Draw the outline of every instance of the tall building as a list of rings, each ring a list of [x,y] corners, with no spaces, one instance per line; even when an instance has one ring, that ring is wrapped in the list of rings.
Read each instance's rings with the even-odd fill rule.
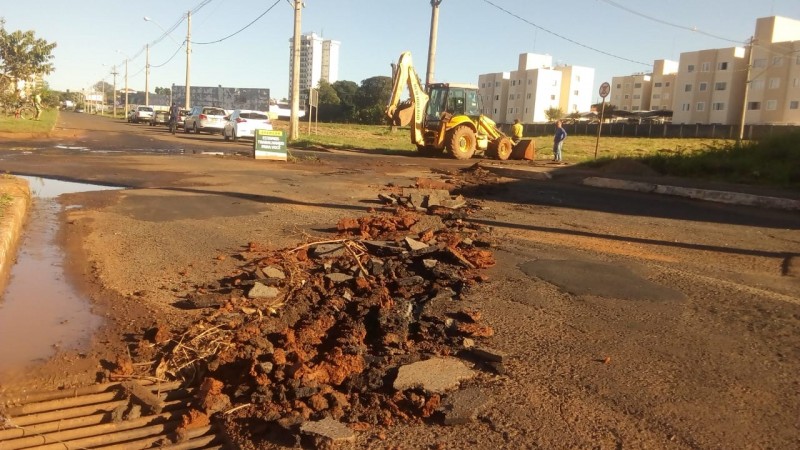
[[[680,62],[662,59],[654,62],[653,72],[651,78],[652,86],[650,98],[649,110],[672,110],[672,101],[674,97],[674,93],[675,83]]]
[[[800,21],[777,16],[757,19],[752,50],[752,63],[750,75],[751,81],[747,97],[747,109],[744,123],[753,124],[800,124]]]
[[[301,35],[300,50],[299,79],[300,105],[306,105],[309,89],[317,87],[320,80],[324,80],[330,83],[338,81],[340,41],[326,40],[314,33]],[[290,58],[289,97],[293,90],[293,82],[290,69],[293,65],[293,38],[289,38]]]
[[[652,74],[639,73],[634,75],[612,77],[610,101],[616,108],[625,111],[646,111],[650,109],[650,99],[652,88]]]
[[[479,92],[483,107],[482,113],[488,116],[498,123],[510,123],[517,119],[524,123],[547,122],[546,110],[559,107],[564,114],[575,112],[588,111],[591,104],[591,92],[594,79],[594,69],[576,66],[565,66],[553,67],[551,56],[528,53],[519,54],[517,71],[479,74]]]
[[[748,62],[745,48],[739,47],[712,49],[681,53],[673,101],[673,123],[694,124],[735,124],[740,122],[744,98],[744,88],[746,83]]]

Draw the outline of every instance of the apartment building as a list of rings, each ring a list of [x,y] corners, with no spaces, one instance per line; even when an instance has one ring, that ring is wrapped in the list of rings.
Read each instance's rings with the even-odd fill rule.
[[[653,72],[651,78],[651,82],[652,86],[650,98],[649,110],[672,110],[672,101],[674,97],[674,91],[675,83],[680,62],[662,59],[654,61]]]
[[[330,83],[338,81],[340,41],[327,40],[313,33],[301,35],[299,72],[300,72],[299,86],[300,94],[300,104],[304,105],[307,101],[307,94],[310,89],[317,87],[320,80],[324,80]],[[293,38],[289,38],[290,58],[289,94],[291,98],[293,84],[291,69],[293,62]]]
[[[750,74],[751,81],[747,95],[747,109],[745,117],[745,124],[800,124],[800,21],[777,16],[757,19],[752,48],[752,62]]]
[[[499,123],[510,123],[517,119],[524,123],[547,122],[546,111],[551,108],[559,108],[566,114],[574,112],[588,111],[591,104],[594,69],[580,66],[566,66],[553,67],[552,56],[527,53],[519,54],[517,70],[509,72],[488,73],[479,75],[479,94],[482,101],[483,113]]]
[[[651,74],[639,73],[634,75],[612,77],[610,101],[618,109],[625,111],[645,111],[650,110],[650,100],[652,89],[652,78]]]
[[[712,49],[681,53],[673,101],[673,123],[730,124],[740,123],[744,97],[744,88],[746,83],[748,62],[745,47],[729,47],[731,48]]]

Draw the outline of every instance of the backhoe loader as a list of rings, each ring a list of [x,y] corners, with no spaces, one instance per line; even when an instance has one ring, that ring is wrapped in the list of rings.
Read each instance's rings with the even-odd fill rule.
[[[424,90],[413,66],[410,52],[402,52],[394,71],[392,94],[385,113],[394,126],[410,126],[411,140],[421,154],[428,156],[440,154],[447,150],[454,158],[462,160],[469,159],[475,154],[485,153],[501,160],[507,160],[512,152],[513,145],[511,139],[500,131],[494,121],[480,113],[478,87],[473,85],[450,83],[433,83]],[[399,100],[406,86],[411,97],[404,101]]]

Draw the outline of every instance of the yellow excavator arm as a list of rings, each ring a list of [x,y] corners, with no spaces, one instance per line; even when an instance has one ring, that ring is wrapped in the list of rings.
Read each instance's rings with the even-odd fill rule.
[[[411,123],[411,142],[418,145],[424,145],[423,130],[423,122],[425,110],[429,97],[426,93],[413,66],[410,52],[402,52],[395,69],[392,92],[386,111],[387,116],[393,124],[404,125]],[[407,87],[411,96],[410,102],[401,102],[400,98],[405,87]],[[407,112],[409,108],[413,108],[413,119],[409,121],[410,116]]]

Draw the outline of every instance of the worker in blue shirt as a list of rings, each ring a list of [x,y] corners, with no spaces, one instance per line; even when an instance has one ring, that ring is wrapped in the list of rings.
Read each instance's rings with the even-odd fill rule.
[[[554,138],[554,142],[553,149],[554,157],[553,161],[558,162],[562,162],[562,155],[563,141],[566,139],[567,135],[566,131],[562,128],[562,123],[559,119],[556,123],[556,128]]]

